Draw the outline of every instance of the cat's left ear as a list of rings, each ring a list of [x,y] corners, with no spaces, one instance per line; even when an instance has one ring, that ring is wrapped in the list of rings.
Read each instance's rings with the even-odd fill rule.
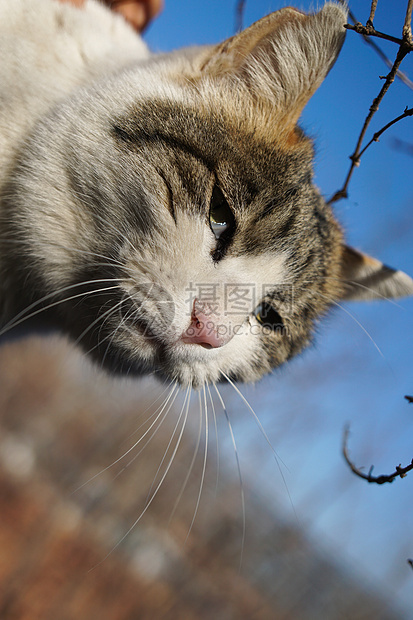
[[[232,91],[243,86],[262,105],[266,100],[272,109],[287,128],[295,125],[307,101],[319,86],[334,63],[345,37],[344,25],[347,20],[347,12],[342,5],[329,2],[317,13],[308,15],[288,6],[266,16],[238,34],[217,46],[207,49],[199,60],[198,69],[203,76],[228,83]]]
[[[360,252],[348,246],[344,246],[342,258],[342,270],[341,277],[345,288],[341,299],[348,300],[366,300],[395,298],[413,295],[413,279],[402,271],[393,269],[385,265],[378,260]]]

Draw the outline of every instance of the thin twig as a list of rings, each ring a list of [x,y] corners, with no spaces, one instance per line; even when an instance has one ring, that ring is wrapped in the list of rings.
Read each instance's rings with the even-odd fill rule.
[[[383,61],[390,70],[393,64],[383,51],[377,44],[374,40],[366,36],[362,35],[365,42],[370,45]],[[396,77],[400,79],[406,86],[413,90],[413,81],[409,79],[409,78],[404,72],[399,69],[397,72]]]
[[[377,36],[395,42],[399,44],[399,48],[394,62],[377,97],[374,99],[359,135],[355,150],[350,157],[351,164],[342,188],[336,192],[328,202],[331,204],[339,200],[348,196],[348,187],[355,168],[359,165],[361,155],[371,143],[371,142],[361,151],[362,144],[367,130],[372,118],[377,111],[382,100],[396,76],[401,63],[408,53],[413,50],[413,44],[411,34],[411,21],[413,5],[413,0],[409,0],[403,29],[403,39],[399,39],[376,31],[372,23],[377,2],[372,1],[370,17],[365,27],[360,22],[356,22],[353,26],[348,24],[344,27],[353,30],[365,36]],[[398,121],[394,120],[386,128]]]
[[[390,70],[393,64],[376,42],[370,37],[366,35],[361,35],[365,43],[371,47],[376,52],[386,65]],[[398,70],[396,75],[403,83],[413,90],[413,82],[409,79],[405,73],[400,70]],[[358,23],[359,21],[351,10],[348,10],[348,14],[350,21],[354,24]],[[345,0],[340,0],[340,3],[347,7]]]
[[[347,197],[347,192],[348,186],[355,168],[360,164],[360,152],[362,143],[372,118],[377,111],[382,100],[391,85],[394,81],[397,71],[402,61],[411,50],[410,48],[402,44],[399,48],[395,61],[391,70],[387,76],[385,81],[378,95],[373,101],[360,133],[354,153],[350,157],[351,163],[350,168],[342,188],[332,196],[329,202],[331,204],[343,198]]]
[[[404,478],[409,471],[413,470],[413,458],[410,464],[403,468],[401,465],[395,467],[395,472],[388,475],[372,476],[373,469],[372,465],[367,475],[354,465],[350,459],[348,452],[347,445],[349,433],[349,427],[346,427],[343,434],[343,441],[342,450],[344,458],[352,471],[359,477],[370,483],[380,484],[391,483],[397,477]]]
[[[403,114],[402,114],[388,123],[378,131],[374,134],[372,138],[361,151],[358,157],[360,159],[361,157],[373,142],[378,142],[381,135],[388,129],[393,125],[403,119],[408,117],[413,116],[413,108],[408,108],[406,107]]]
[[[243,29],[244,15],[246,0],[238,0],[236,5],[235,26],[235,33],[239,32]]]
[[[344,27],[349,30],[352,30],[364,36],[373,36],[390,41],[397,44],[402,45],[404,41],[400,38],[378,31],[372,26],[368,24],[365,27],[361,22],[357,22],[354,24],[345,24]]]
[[[411,44],[413,43],[412,36],[412,28],[411,24],[412,20],[413,0],[409,0],[404,24],[403,29],[403,40]]]
[[[368,20],[367,23],[367,24],[372,26],[377,5],[378,0],[372,0],[371,7],[370,15]]]

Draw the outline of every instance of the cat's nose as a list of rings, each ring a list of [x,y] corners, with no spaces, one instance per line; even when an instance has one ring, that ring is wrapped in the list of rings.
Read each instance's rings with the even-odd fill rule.
[[[229,326],[219,320],[219,316],[215,315],[207,304],[195,300],[191,317],[191,321],[189,326],[182,334],[181,339],[184,343],[193,344],[198,344],[207,348],[216,348],[224,346],[232,337]]]

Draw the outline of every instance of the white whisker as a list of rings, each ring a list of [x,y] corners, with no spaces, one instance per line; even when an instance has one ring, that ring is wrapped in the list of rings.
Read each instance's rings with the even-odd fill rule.
[[[171,435],[170,439],[165,450],[154,477],[146,498],[145,505],[148,503],[150,497],[157,478],[159,473],[166,458],[174,437],[176,433],[182,413],[186,405],[186,402],[189,397],[190,387],[188,387],[185,394],[184,401],[182,405],[180,415],[178,416],[178,420]]]
[[[108,343],[106,347],[105,352],[101,360],[101,366],[103,367],[107,356],[112,345],[115,339],[118,332],[123,328],[134,309],[130,309],[126,314],[119,313],[119,321],[116,329],[112,329],[111,333],[98,343],[101,344],[106,340],[108,340]],[[121,306],[121,304],[118,304],[118,310]],[[102,323],[101,330],[103,326]],[[123,298],[122,304],[124,300]]]
[[[396,300],[380,293],[380,292],[373,288],[356,281],[348,280],[345,282],[354,287],[357,287],[366,291],[372,292],[374,294],[374,298],[378,300],[386,301],[390,303],[400,309],[404,309],[404,307],[399,304]],[[341,278],[329,276],[326,276],[326,279],[342,282]],[[313,282],[310,280],[305,281],[310,284]],[[330,303],[333,303],[334,300],[330,299]]]
[[[242,537],[239,570],[240,572],[242,565],[245,545],[246,529],[246,521],[245,498],[243,482],[238,451],[234,433],[233,429],[226,406],[216,384],[214,383],[214,388],[217,394],[220,401],[227,421],[234,450],[240,486],[241,501],[242,509]]]
[[[186,424],[189,409],[190,399],[190,388],[188,388],[187,393],[185,414],[180,433],[171,456],[164,472],[155,490],[150,499],[141,512],[138,518],[133,523],[127,531],[110,551],[94,568],[101,565],[119,546],[127,537],[136,526],[149,508],[152,502],[155,498],[165,479],[171,467],[180,444]],[[182,408],[179,419],[182,417],[184,409]]]
[[[76,493],[91,482],[123,460],[123,459],[135,449],[148,434],[162,415],[163,412],[174,394],[175,392],[175,395],[163,419],[164,419],[172,406],[178,392],[177,391],[178,387],[176,383],[174,383],[168,396],[162,405],[158,409],[159,413],[155,412],[157,414],[154,420],[142,436],[127,450],[123,454],[110,464],[98,472],[74,490],[72,494]],[[134,433],[136,433],[146,422],[142,424]]]
[[[212,396],[209,384],[206,384],[206,387],[211,405],[213,416],[215,432],[216,442],[216,464],[217,472],[215,490],[215,496],[217,495],[219,482],[220,461],[219,456],[219,441],[218,432],[217,419],[214,402]]]
[[[55,292],[46,295],[28,306],[7,323],[0,331],[0,336],[28,320],[58,305],[74,299],[83,297],[119,288],[119,285],[84,292],[57,300],[57,301],[42,307],[35,311],[30,313],[30,310],[38,306],[48,299],[52,298],[69,290],[82,286],[99,283],[118,282],[118,278],[105,278],[103,279],[91,280],[78,283],[62,288]]]
[[[285,464],[281,459],[275,450],[262,424],[254,410],[250,404],[242,393],[233,381],[223,372],[222,373],[223,376],[233,388],[252,414],[258,426],[261,433],[265,439],[271,450],[278,465],[282,463],[283,466],[287,468]]]
[[[63,245],[62,243],[58,243],[49,239],[48,244],[49,246],[64,250],[69,253],[74,253],[94,257],[100,258],[105,261],[101,263],[93,263],[94,266],[111,266],[124,267],[123,263],[119,260],[113,257],[108,256],[99,253],[92,250],[85,250],[78,248]],[[6,239],[2,238],[4,239],[0,239],[0,243],[20,244],[26,246],[28,242],[24,239]]]
[[[372,336],[367,330],[353,314],[339,302],[332,300],[320,294],[320,296],[325,298],[329,300],[329,302],[337,307],[350,317],[355,323],[365,334],[371,342],[378,352],[383,359],[385,359],[384,355]]]
[[[204,405],[205,419],[205,446],[203,464],[202,473],[200,482],[200,486],[195,507],[194,512],[190,526],[185,539],[184,544],[185,545],[189,537],[197,515],[201,498],[204,482],[206,470],[207,457],[208,451],[208,416],[206,395],[205,386],[203,388]],[[202,406],[201,393],[199,391],[200,418],[202,422]]]
[[[102,324],[99,331],[101,331],[103,325],[109,317],[117,311],[125,301],[125,298],[123,298],[113,306],[110,306],[110,308],[102,314],[99,315],[95,320],[90,323],[78,337],[75,342],[75,345],[79,344],[83,338],[94,326],[100,322],[102,322]],[[102,342],[99,338],[97,343],[94,347],[87,352],[90,353],[95,349],[100,346],[103,341],[112,336],[112,332],[110,335],[105,337]]]
[[[175,393],[174,397],[166,409],[159,423],[143,445],[140,449],[116,475],[114,479],[118,477],[136,461],[150,443],[157,433],[168,416],[179,392],[179,390]],[[154,421],[152,426],[156,423],[160,416],[158,416]],[[174,385],[178,388],[177,384]],[[151,428],[147,429],[151,431]],[[143,436],[141,439],[145,438]]]
[[[198,454],[202,433],[202,418],[200,415],[199,421],[199,425],[197,438],[194,449],[190,465],[189,466],[185,478],[173,507],[168,523],[169,526],[171,522],[179,504],[193,470],[196,458]]]
[[[288,470],[285,464],[282,460],[278,455],[274,448],[257,415],[251,406],[242,393],[233,381],[224,373],[222,373],[223,376],[233,388],[242,400],[252,414],[260,431],[270,448],[272,452],[280,474],[285,488],[295,517],[298,523],[298,518],[293,501],[283,472],[280,463]]]
[[[151,404],[142,412],[138,415],[142,416],[159,400],[163,397],[168,390],[172,387],[172,393],[177,386],[176,382],[171,381],[163,390]],[[156,414],[163,405],[165,401],[156,408],[155,412],[148,417],[140,426],[131,433],[130,432],[129,438],[133,437],[152,417]],[[171,394],[170,394],[166,400],[170,398]]]

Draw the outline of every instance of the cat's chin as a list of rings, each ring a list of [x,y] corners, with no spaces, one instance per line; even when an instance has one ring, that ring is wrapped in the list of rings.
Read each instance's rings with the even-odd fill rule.
[[[179,343],[173,346],[167,345],[161,346],[150,356],[142,357],[113,346],[103,356],[95,352],[95,361],[105,370],[112,374],[123,376],[140,376],[152,374],[162,382],[179,384],[181,388],[191,388],[198,390],[205,386],[225,382],[229,379],[233,381],[250,382],[255,381],[261,378],[265,365],[257,365],[254,371],[245,354],[245,361],[238,356],[237,362],[235,362],[231,351],[224,346],[219,349],[207,348],[199,345]],[[271,370],[269,366],[265,368],[267,372]],[[227,360],[232,359],[232,364]]]
[[[253,382],[260,379],[262,375],[271,370],[270,365],[262,360],[257,365],[251,364],[251,359],[254,359],[253,350],[257,351],[257,343],[233,340],[219,348],[209,348],[199,345],[178,343],[171,347],[165,347],[159,355],[156,364],[160,378],[177,382],[182,388],[191,387],[195,389],[201,389],[206,385],[210,385],[229,381]]]
[[[216,363],[211,365],[198,358],[195,362],[185,357],[170,353],[159,354],[155,361],[151,360],[138,358],[112,347],[104,356],[94,355],[95,361],[102,369],[112,375],[138,377],[151,374],[157,377],[161,382],[178,384],[183,388],[202,389],[203,386],[226,381],[226,373],[222,374]],[[227,372],[235,381],[239,377],[234,377],[232,371]]]
[[[205,386],[227,381],[226,374],[222,372],[215,363],[213,367],[200,361],[192,364],[178,360],[172,365],[166,361],[158,369],[157,376],[162,380],[168,382],[172,381],[178,383],[181,388],[191,388],[196,390],[200,390]],[[233,377],[234,381],[239,378]]]

